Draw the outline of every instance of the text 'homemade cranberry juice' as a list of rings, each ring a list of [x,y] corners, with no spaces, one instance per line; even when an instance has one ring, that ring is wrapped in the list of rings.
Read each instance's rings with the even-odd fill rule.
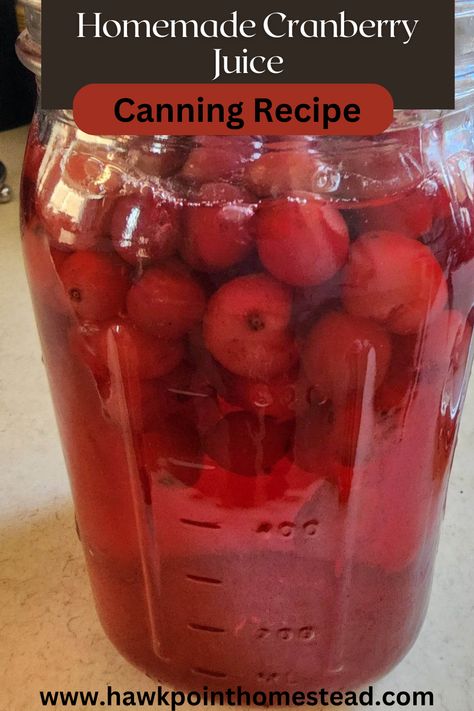
[[[78,526],[102,623],[119,650],[148,674],[183,687],[348,688],[372,681],[390,669],[412,645],[424,617],[468,364],[473,300],[472,154],[457,152],[439,169],[425,156],[420,128],[407,127],[382,140],[222,137],[184,139],[88,137],[63,119],[40,113],[31,130],[23,182],[23,245],[41,338],[73,490]]]

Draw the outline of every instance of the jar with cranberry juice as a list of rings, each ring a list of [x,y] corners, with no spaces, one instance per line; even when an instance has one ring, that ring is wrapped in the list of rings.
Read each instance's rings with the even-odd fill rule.
[[[469,62],[460,45],[457,110],[450,112],[399,112],[387,133],[371,138],[264,137],[93,137],[78,130],[68,112],[36,112],[25,157],[22,209],[24,257],[73,492],[77,521],[100,619],[108,636],[124,656],[149,675],[182,688],[346,689],[373,681],[393,667],[414,643],[426,610],[452,458],[469,369],[474,297],[474,243],[473,98]],[[30,27],[18,48],[28,65],[39,70],[38,39],[39,11],[34,2],[28,11]],[[467,14],[457,22],[469,27]]]

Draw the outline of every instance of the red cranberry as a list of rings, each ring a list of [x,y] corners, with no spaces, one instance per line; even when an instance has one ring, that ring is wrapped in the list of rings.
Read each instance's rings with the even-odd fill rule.
[[[143,380],[131,378],[127,383],[125,389],[120,381],[116,386],[108,382],[100,389],[103,400],[105,414],[112,422],[122,427],[125,423],[130,424],[133,431],[141,431],[152,430],[163,417],[160,407],[160,380]]]
[[[298,334],[304,338],[314,323],[317,317],[321,315],[325,311],[338,308],[340,305],[344,272],[341,270],[331,279],[316,287],[308,287],[295,290],[293,306],[293,322],[298,330]]]
[[[296,465],[303,470],[324,478],[328,476],[328,469],[331,463],[331,455],[328,443],[333,421],[333,412],[330,404],[326,403],[320,405],[315,405],[301,418],[297,418],[293,446],[293,455]]]
[[[110,222],[109,229],[115,249],[123,259],[134,265],[145,265],[152,262],[161,261],[171,256],[177,248],[180,235],[180,218],[178,206],[171,202],[167,202],[155,197],[151,192],[144,195],[130,195],[119,198],[115,205]]]
[[[295,350],[292,337],[288,329],[291,312],[291,292],[286,288],[267,276],[259,274],[237,278],[223,285],[211,298],[204,319],[204,338],[207,347],[216,360],[233,373],[247,377],[268,379],[288,370],[295,361]]]
[[[187,486],[193,486],[198,480],[200,475],[202,458],[199,436],[193,426],[188,422],[168,418],[152,432],[144,434],[142,440],[142,456],[144,469],[152,483],[156,485],[168,485],[179,481]]]
[[[81,356],[96,378],[103,378],[105,374],[117,372],[119,377],[130,378],[154,379],[169,373],[177,367],[183,358],[184,354],[184,344],[180,341],[169,341],[156,338],[143,333],[136,329],[132,325],[122,321],[113,321],[100,326],[88,325],[72,332],[73,350]]]
[[[309,400],[309,385],[303,383],[297,371],[292,370],[268,381],[254,380],[233,375],[229,380],[226,390],[226,397],[228,401],[234,404],[257,414],[269,416],[282,421],[293,419],[297,411],[299,412],[307,407]]]
[[[45,234],[39,230],[35,230],[32,226],[25,226],[22,231],[22,243],[28,277],[29,286],[35,298],[52,309],[58,314],[69,314],[69,301],[64,292],[63,286],[56,272],[61,265],[62,256],[59,260],[58,255],[69,257],[66,253],[51,249]]]
[[[391,352],[390,338],[383,328],[371,321],[341,313],[333,312],[325,315],[315,324],[307,339],[303,356],[303,362],[308,378],[322,396],[332,399],[344,398],[352,390],[363,390],[367,387],[377,388],[384,379],[390,362]]]
[[[202,319],[206,305],[206,300],[204,292],[199,283],[191,276],[174,264],[169,264],[159,267],[152,267],[146,270],[141,277],[129,290],[127,301],[127,307],[130,318],[135,322],[137,326],[150,334],[164,338],[178,338],[190,331],[192,327]]]
[[[245,175],[246,184],[250,190],[260,197],[277,197],[295,191],[302,191],[315,192],[317,185],[317,177],[320,161],[316,155],[309,153],[305,149],[301,150],[296,149],[283,151],[271,152],[262,155],[256,160],[248,165]]]
[[[106,230],[108,215],[115,198],[114,194],[99,194],[85,190],[83,184],[75,184],[67,181],[67,177],[59,158],[48,162],[38,184],[36,203],[38,215],[49,235],[52,245],[60,249],[69,250],[110,249],[110,242],[106,237]]]
[[[387,204],[373,207],[368,206],[362,210],[354,211],[357,216],[357,228],[359,234],[374,231],[383,230],[388,228],[392,231],[399,233],[411,238],[418,238],[425,234],[432,228],[434,207],[433,198],[423,187],[402,196],[398,199]]]
[[[252,142],[250,138],[244,137],[234,140],[223,137],[197,137],[201,145],[191,150],[180,172],[180,177],[186,182],[199,185],[206,183],[220,181],[230,181],[238,179],[253,152]]]
[[[386,377],[378,389],[374,402],[376,410],[384,414],[402,407],[416,388],[419,379],[415,359],[415,340],[413,336],[392,336],[392,359]]]
[[[211,458],[227,470],[245,476],[255,476],[260,473],[270,473],[276,462],[282,458],[288,449],[291,430],[287,423],[278,423],[270,418],[259,417],[251,413],[243,412],[232,412],[221,419],[205,438],[205,449]]]
[[[428,248],[418,242],[397,233],[380,231],[368,233],[353,243],[345,276],[345,283],[343,294],[344,303],[348,311],[355,316],[370,318],[386,325],[389,330],[399,334],[416,333],[426,321],[438,315],[444,308],[448,297],[447,284],[440,266]]]
[[[91,153],[87,151],[72,149],[66,154],[63,165],[63,174],[64,180],[71,188],[82,191],[87,194],[100,196],[117,194],[123,185],[123,173],[115,166],[108,161],[106,156],[97,152]]]
[[[329,280],[346,263],[349,247],[349,235],[347,226],[339,211],[332,207],[311,199],[303,201],[294,198],[290,199],[271,200],[263,202],[258,211],[256,221],[258,252],[263,265],[277,278],[291,285],[300,286],[314,286]]]
[[[307,482],[303,482],[303,477],[291,476],[291,482],[288,481],[290,471],[294,468],[285,456],[274,465],[271,475],[264,473],[259,473],[253,476],[238,474],[218,465],[214,459],[205,458],[205,467],[195,488],[206,498],[217,502],[219,506],[228,509],[247,509],[264,506],[267,502],[281,499],[290,488],[302,488],[303,483],[307,486]]]
[[[148,175],[165,178],[175,174],[183,165],[187,157],[188,149],[185,140],[173,139],[173,144],[167,140],[163,141],[162,139],[140,137],[137,141],[137,147],[134,157],[134,161],[137,168]]]
[[[110,318],[121,312],[125,305],[125,298],[129,285],[128,271],[125,264],[113,256],[94,252],[85,251],[72,254],[60,266],[58,273],[73,309],[81,319],[102,321]]]
[[[206,271],[212,271],[225,269],[245,259],[251,251],[254,243],[253,224],[254,207],[243,200],[247,197],[244,192],[239,190],[233,186],[225,186],[234,188],[234,196],[224,203],[211,205],[201,204],[190,204],[185,209],[185,235],[182,253],[185,259],[192,267]],[[216,189],[205,185],[201,191],[197,194],[197,198],[203,200],[206,194],[218,194]],[[216,184],[206,184],[211,186]]]
[[[182,417],[194,423],[200,433],[206,432],[218,422],[222,415],[217,399],[215,391],[208,382],[204,374],[195,369],[185,361],[173,371],[166,376],[161,378],[158,383],[159,392],[158,399],[158,408],[160,412]]]

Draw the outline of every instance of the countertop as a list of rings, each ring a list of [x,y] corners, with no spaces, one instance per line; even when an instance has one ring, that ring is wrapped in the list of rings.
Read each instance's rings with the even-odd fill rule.
[[[1,480],[0,513],[0,707],[1,711],[35,711],[41,707],[38,690],[104,690],[108,683],[119,690],[154,689],[154,684],[124,661],[106,639],[97,620],[74,527],[69,488],[43,367],[21,257],[18,224],[18,182],[26,129],[0,133],[0,158],[7,166],[15,198],[8,205],[0,205],[0,248],[1,252],[0,307],[0,434]],[[456,457],[430,607],[426,622],[414,648],[396,669],[375,686],[377,690],[433,690],[435,697],[434,711],[474,711],[474,486],[473,467],[474,445],[474,388],[470,387]],[[397,705],[390,708],[415,708]]]

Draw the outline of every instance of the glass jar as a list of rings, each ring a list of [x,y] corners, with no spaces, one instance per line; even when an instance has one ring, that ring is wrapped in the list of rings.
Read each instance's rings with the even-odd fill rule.
[[[247,690],[353,688],[381,677],[401,659],[414,642],[425,615],[455,442],[469,372],[474,296],[474,244],[473,103],[469,48],[459,43],[458,107],[452,112],[398,112],[390,131],[373,138],[267,137],[92,137],[78,130],[68,112],[38,110],[31,129],[23,176],[22,222],[24,254],[42,346],[72,486],[77,520],[98,611],[105,631],[124,656],[148,674],[182,688],[244,686]],[[20,39],[19,52],[28,65],[38,70],[39,6],[32,1],[27,9],[30,30]],[[471,27],[471,3],[462,3],[458,23]]]

